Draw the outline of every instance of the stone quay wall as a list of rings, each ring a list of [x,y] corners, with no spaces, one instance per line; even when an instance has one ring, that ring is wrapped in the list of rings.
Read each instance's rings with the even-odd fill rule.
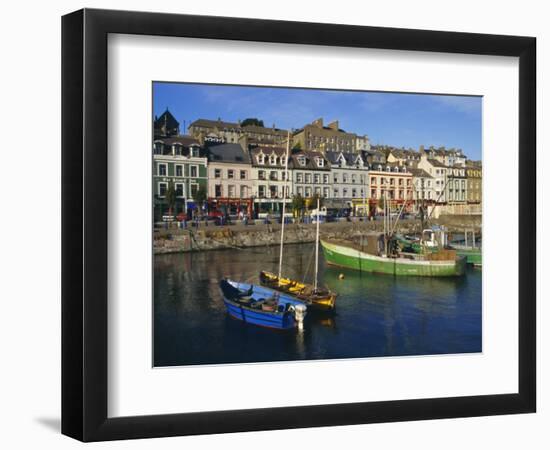
[[[281,225],[257,223],[253,225],[209,226],[202,224],[197,228],[180,229],[175,227],[154,232],[153,247],[155,254],[160,254],[223,249],[243,249],[251,247],[255,247],[279,245]],[[320,223],[320,238],[349,238],[358,237],[369,231],[383,231],[383,221],[374,221],[368,222],[360,221]],[[475,232],[477,236],[481,236],[481,216],[441,216],[437,219],[429,222],[433,224],[444,225],[450,233],[462,233],[466,230]],[[285,228],[285,244],[315,242],[316,224],[287,224]],[[399,222],[397,228],[399,232],[404,234],[421,232],[421,225],[419,220],[404,220]]]

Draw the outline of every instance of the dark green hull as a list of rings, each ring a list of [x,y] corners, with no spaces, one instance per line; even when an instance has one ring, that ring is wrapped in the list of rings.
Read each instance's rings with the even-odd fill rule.
[[[453,247],[456,250],[457,254],[466,258],[467,263],[478,266],[482,266],[482,254],[481,249],[476,249],[478,248],[473,249],[469,248],[464,249]]]
[[[352,247],[328,241],[321,240],[321,244],[325,258],[328,264],[344,267],[364,272],[381,273],[400,276],[418,276],[437,277],[460,276],[465,273],[466,258],[459,256],[456,260],[438,261],[434,261],[422,259],[418,255],[418,259],[398,258],[389,258],[372,255],[358,250]]]

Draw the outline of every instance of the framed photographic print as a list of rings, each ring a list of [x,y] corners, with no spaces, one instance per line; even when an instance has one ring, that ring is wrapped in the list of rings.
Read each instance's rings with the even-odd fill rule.
[[[534,412],[536,403],[535,318],[536,275],[535,38],[523,37],[86,9],[63,17],[63,156],[62,433],[86,441],[217,433]]]

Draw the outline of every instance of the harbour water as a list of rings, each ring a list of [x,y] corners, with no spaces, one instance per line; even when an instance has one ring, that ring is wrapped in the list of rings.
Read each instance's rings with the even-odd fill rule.
[[[482,274],[480,269],[468,268],[465,277],[449,278],[398,277],[362,273],[325,265],[320,253],[319,282],[339,294],[335,313],[331,315],[311,314],[306,318],[304,331],[279,331],[245,324],[227,316],[218,286],[219,280],[224,277],[258,284],[258,274],[261,269],[277,272],[279,247],[256,248],[159,255],[154,257],[154,366],[162,366],[353,358],[388,356],[470,353],[482,351]],[[307,281],[312,278],[314,244],[285,245],[285,261],[283,274],[302,281],[305,272]],[[343,272],[344,280],[338,279]]]

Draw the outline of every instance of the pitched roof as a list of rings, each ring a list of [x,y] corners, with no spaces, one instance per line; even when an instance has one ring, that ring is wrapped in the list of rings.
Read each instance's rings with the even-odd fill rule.
[[[413,176],[414,177],[433,178],[429,173],[422,169],[416,168],[408,168],[408,170]]]
[[[156,118],[154,124],[155,128],[160,128],[165,126],[170,129],[179,127],[179,123],[175,118],[170,112],[167,108],[166,110],[160,117]]]
[[[280,129],[276,128],[262,127],[255,125],[247,125],[243,127],[241,127],[242,130],[246,132],[257,133],[265,133],[274,134],[284,136],[288,135],[287,134],[287,130]]]
[[[208,158],[210,162],[220,162],[240,164],[250,164],[250,159],[248,153],[242,148],[240,144],[230,143],[225,143],[223,144],[208,146]]]
[[[251,125],[241,126],[241,124],[237,122],[229,122],[220,120],[216,120],[204,119],[201,118],[196,120],[189,125],[195,127],[215,128],[224,129],[233,129],[251,133],[260,133],[280,135],[287,135],[287,130],[277,128],[263,127],[255,125]]]
[[[188,147],[186,146],[196,145],[200,146],[199,141],[192,137],[188,135],[179,135],[175,136],[163,138],[158,138],[154,141],[162,141],[166,145],[172,145],[178,143],[182,145]]]
[[[330,162],[325,158],[323,154],[319,152],[303,150],[298,152],[293,153],[290,158],[290,163],[289,165],[291,168],[315,170],[330,170]],[[319,166],[317,163],[317,158],[321,158],[324,162],[323,166]],[[298,160],[302,157],[305,157],[305,165],[300,164]]]
[[[443,163],[436,159],[432,159],[428,158],[430,159],[426,160],[434,166],[437,167],[441,167],[446,168],[447,166]]]
[[[267,164],[262,164],[262,166],[279,167],[284,167],[284,163],[281,163],[281,159],[283,162],[286,153],[286,149],[281,147],[256,147],[250,150],[251,162],[255,165],[259,164],[258,157],[262,153],[268,157],[274,153],[277,157],[277,161],[274,165],[269,163],[269,159],[266,160]]]
[[[197,126],[209,128],[215,128],[213,127],[224,128],[233,128],[240,129],[240,124],[233,122],[228,122],[219,120],[201,119],[197,119],[189,125],[192,126]]]
[[[345,159],[346,165],[353,166],[357,164],[357,159],[359,158],[363,159],[362,155],[359,153],[340,152],[334,151],[328,151],[324,153],[327,160],[332,164],[339,164],[341,156]]]

